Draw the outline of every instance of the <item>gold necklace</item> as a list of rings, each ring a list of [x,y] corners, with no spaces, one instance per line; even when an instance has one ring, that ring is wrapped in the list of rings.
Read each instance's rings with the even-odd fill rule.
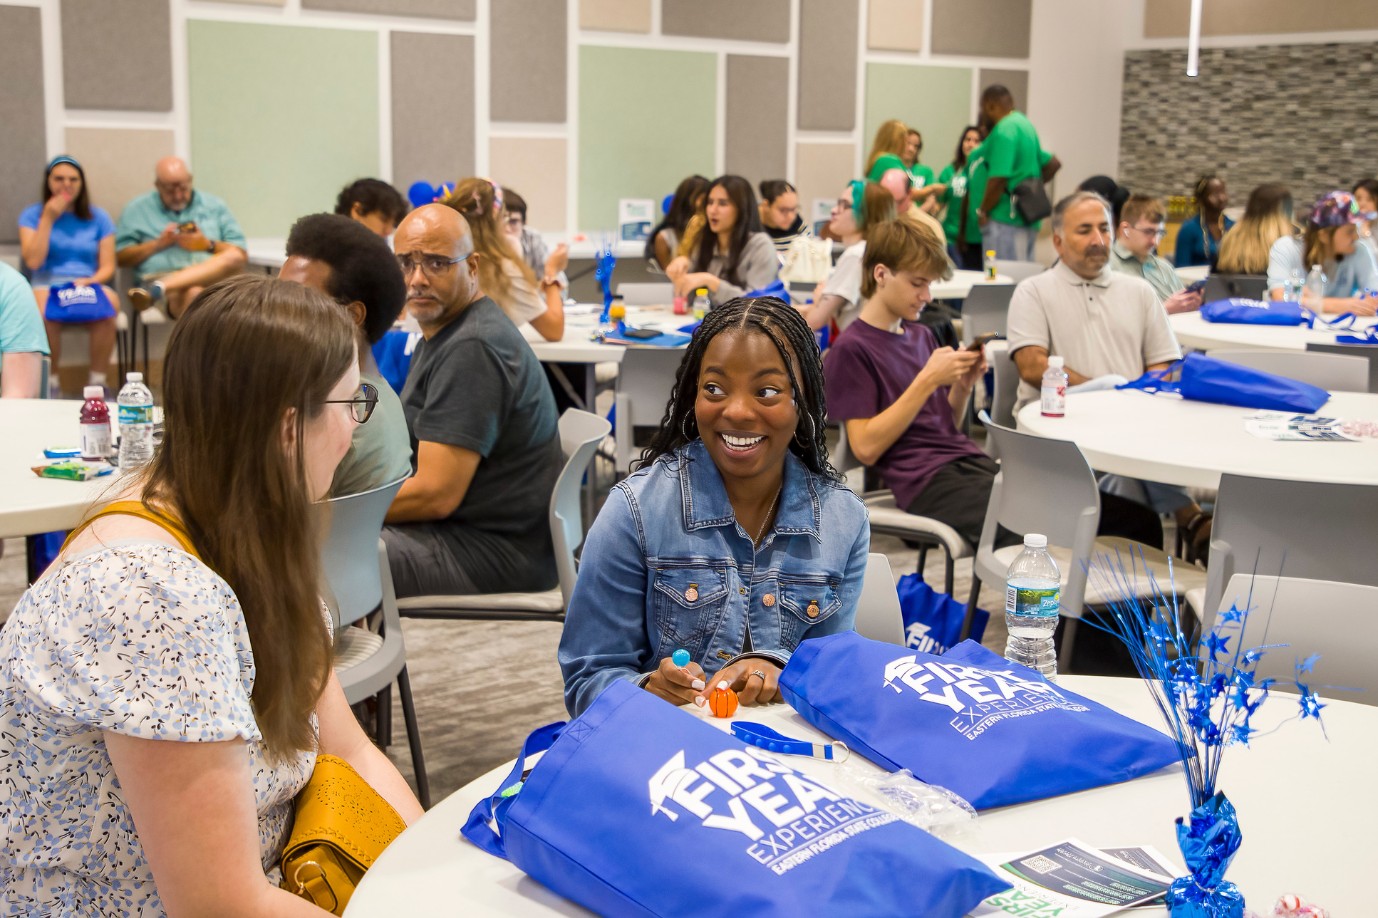
[[[759,546],[761,540],[765,529],[769,523],[783,488],[782,484],[776,494],[753,540],[753,547]]]

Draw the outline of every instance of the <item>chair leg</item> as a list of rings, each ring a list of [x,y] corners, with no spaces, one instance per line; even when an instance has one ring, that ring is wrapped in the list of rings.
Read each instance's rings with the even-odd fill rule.
[[[921,542],[919,548],[917,570],[921,580],[926,580],[925,575],[926,562],[927,556],[930,546],[927,542]]]
[[[1058,652],[1058,672],[1063,673],[1070,672],[1073,650],[1079,619],[1073,618],[1068,618],[1065,623],[1062,635],[1062,646]]]
[[[431,804],[429,784],[424,761],[419,732],[407,670],[404,665],[399,674],[397,682],[415,775],[418,797],[424,809],[430,809]]]
[[[980,581],[973,564],[971,593],[970,592],[959,640],[964,642],[970,635],[973,618],[979,595]]]
[[[954,591],[955,572],[955,561],[951,551],[944,545],[945,565],[945,591],[950,597]]]
[[[391,685],[381,690],[377,697],[377,718],[375,736],[375,742],[384,752],[392,741],[391,692]]]

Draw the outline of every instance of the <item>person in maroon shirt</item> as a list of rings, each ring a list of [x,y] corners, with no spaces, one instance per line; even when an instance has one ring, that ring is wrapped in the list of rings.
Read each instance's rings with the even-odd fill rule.
[[[894,494],[898,506],[949,525],[974,546],[980,537],[997,465],[958,427],[976,380],[985,372],[986,362],[981,351],[940,347],[931,330],[916,320],[932,296],[929,285],[948,271],[942,243],[926,229],[903,221],[892,221],[872,230],[863,259],[861,293],[865,300],[858,317],[824,354],[826,403],[831,420],[844,423],[849,447],[860,462],[875,469]],[[1151,510],[1103,493],[1101,531],[1161,547],[1161,525]],[[1021,536],[1001,529],[996,545],[1017,544]]]

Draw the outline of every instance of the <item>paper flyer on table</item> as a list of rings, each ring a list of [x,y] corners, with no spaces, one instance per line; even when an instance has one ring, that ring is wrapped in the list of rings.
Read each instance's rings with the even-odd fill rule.
[[[1245,418],[1245,428],[1248,433],[1261,439],[1276,441],[1357,442],[1359,438],[1344,433],[1342,426],[1344,422],[1340,419],[1281,412],[1260,411]]]
[[[1157,899],[1165,893],[1173,878],[1165,871],[1174,870],[1156,850],[1144,847],[1112,849],[1128,856],[1122,859],[1075,839],[1068,839],[1041,850],[1021,855],[983,855],[979,858],[1014,885],[1013,889],[988,898],[970,913],[971,918],[996,918],[1001,915],[1023,918],[1102,918]]]

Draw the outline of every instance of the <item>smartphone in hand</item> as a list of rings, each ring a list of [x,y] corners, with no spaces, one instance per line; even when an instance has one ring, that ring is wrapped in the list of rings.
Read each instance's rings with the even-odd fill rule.
[[[1002,336],[998,333],[989,333],[980,335],[967,345],[967,350],[979,352],[991,341]]]
[[[197,231],[197,224],[193,221],[187,221],[178,225],[178,233],[189,233]]]

